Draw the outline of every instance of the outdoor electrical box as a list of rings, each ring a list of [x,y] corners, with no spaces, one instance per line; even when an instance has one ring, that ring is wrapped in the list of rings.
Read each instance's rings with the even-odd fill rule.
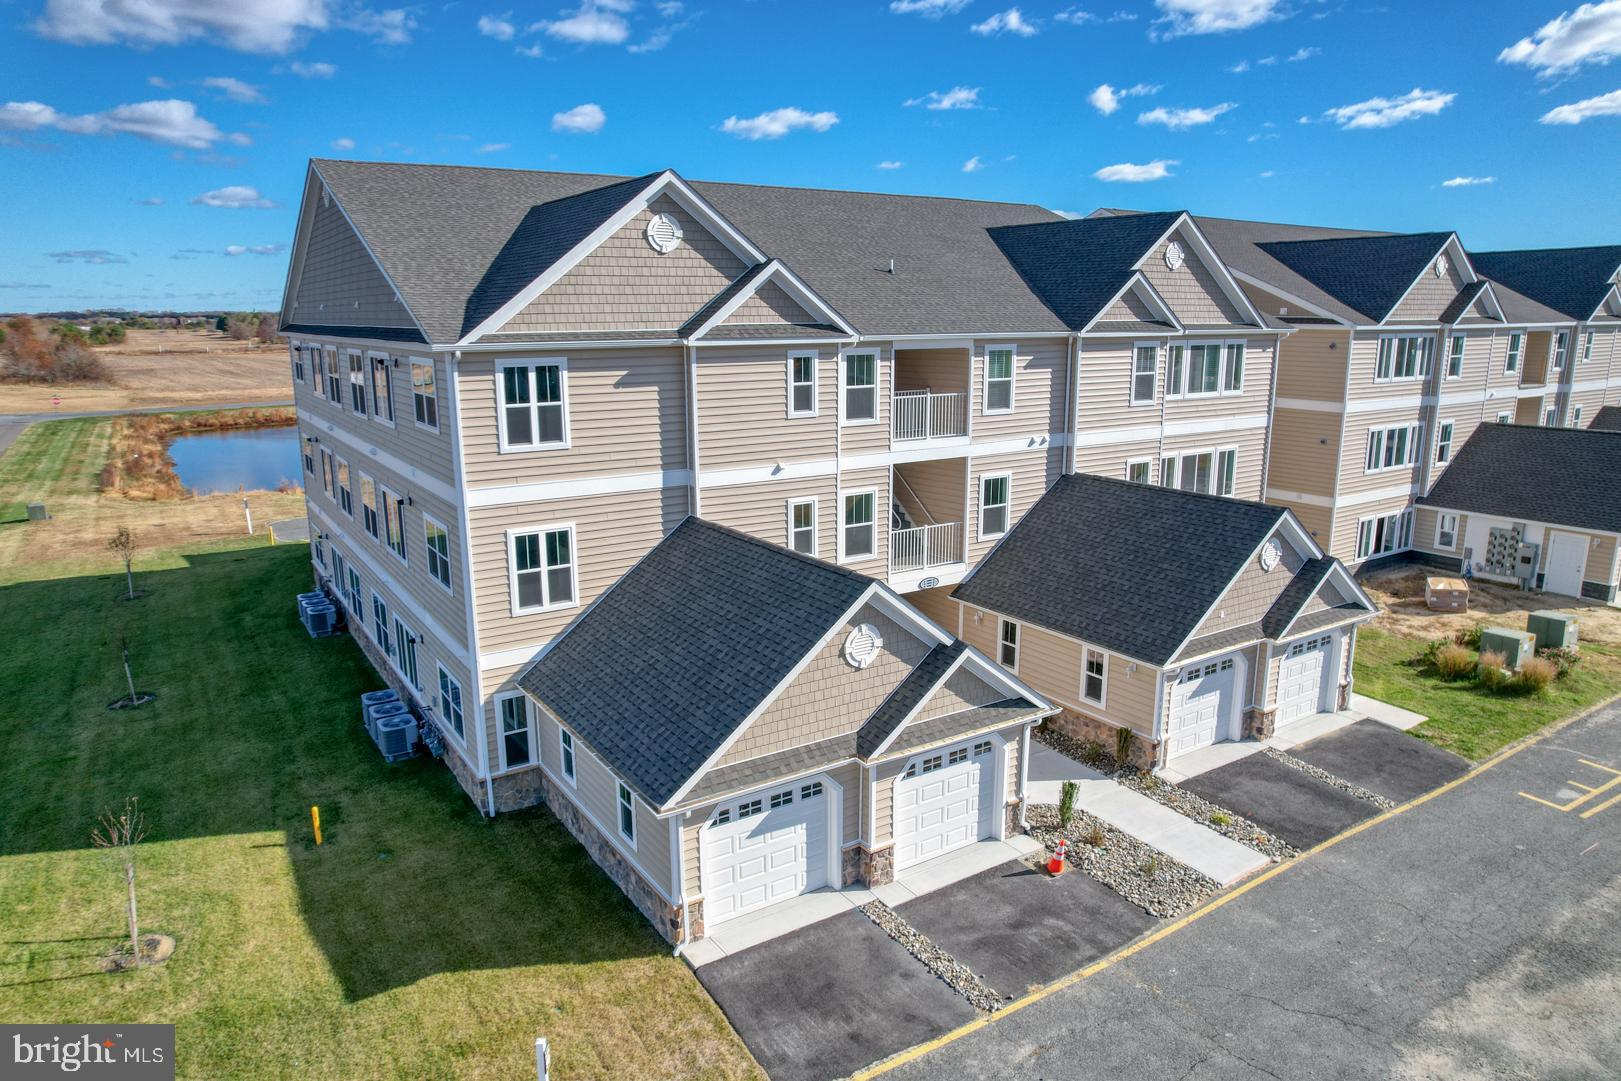
[[[1517,671],[1524,661],[1534,655],[1537,641],[1534,634],[1495,627],[1482,630],[1479,649],[1481,653],[1496,652],[1503,654],[1505,658],[1505,667]]]
[[[1527,632],[1533,635],[1538,648],[1576,649],[1578,639],[1578,622],[1575,617],[1552,611],[1543,610],[1531,613],[1527,620]]]
[[[44,503],[29,503],[27,506],[27,518],[31,521],[40,521],[49,520],[50,516]]]

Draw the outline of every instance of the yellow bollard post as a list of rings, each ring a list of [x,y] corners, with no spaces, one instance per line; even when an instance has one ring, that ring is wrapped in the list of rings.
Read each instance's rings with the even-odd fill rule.
[[[312,804],[311,809],[311,813],[315,842],[317,846],[321,845],[323,840],[318,806]]]

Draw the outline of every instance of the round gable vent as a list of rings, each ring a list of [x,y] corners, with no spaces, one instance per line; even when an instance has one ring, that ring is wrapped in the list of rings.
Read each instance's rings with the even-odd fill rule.
[[[1172,240],[1166,247],[1164,253],[1164,260],[1168,268],[1173,271],[1180,269],[1185,260],[1185,254],[1180,244]]]
[[[843,649],[843,656],[846,662],[858,670],[868,668],[877,657],[884,641],[878,628],[869,623],[863,623],[852,629],[845,641]]]
[[[1259,562],[1263,572],[1270,572],[1280,563],[1282,554],[1281,548],[1275,540],[1268,540],[1262,548],[1259,557]]]
[[[1448,261],[1446,255],[1442,254],[1436,259],[1434,267],[1434,273],[1439,279],[1446,276],[1448,268]]]
[[[653,216],[646,227],[645,234],[648,243],[653,249],[661,254],[667,254],[678,247],[683,237],[683,232],[678,222],[670,214],[660,213]]]

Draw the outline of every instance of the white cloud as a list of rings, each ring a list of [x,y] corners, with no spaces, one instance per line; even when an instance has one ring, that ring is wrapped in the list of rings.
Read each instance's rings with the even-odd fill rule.
[[[305,32],[329,28],[327,0],[141,0],[46,0],[43,12],[33,26],[46,37],[75,44],[173,45],[194,39],[214,40],[241,51],[260,53],[285,53],[297,44]]]
[[[583,134],[595,133],[601,130],[606,120],[606,115],[603,109],[595,103],[585,103],[566,111],[554,114],[552,121],[552,131],[557,132]]]
[[[85,250],[81,249],[51,252],[46,255],[59,263],[70,263],[77,262],[98,265],[127,263],[129,259],[105,249]]]
[[[168,79],[164,77],[156,75],[152,75],[147,78],[147,83],[156,88],[164,89],[168,88],[172,85]]]
[[[1248,60],[1241,60],[1228,68],[1227,71],[1234,74],[1242,74],[1250,70],[1250,64]]]
[[[277,243],[271,244],[246,246],[242,245],[228,245],[223,253],[233,257],[247,254],[263,256],[275,255],[285,250],[286,244]]]
[[[300,77],[308,79],[325,79],[333,77],[338,70],[335,64],[327,62],[312,62],[294,61],[289,66],[292,73]]]
[[[358,9],[349,16],[343,24],[346,28],[374,38],[379,44],[398,45],[408,44],[412,39],[412,33],[417,27],[417,20],[405,9],[392,9],[381,11]]]
[[[956,14],[965,8],[971,0],[892,0],[889,6],[890,11],[897,14],[919,14],[926,18],[936,19],[946,14]]]
[[[511,143],[499,142],[501,143],[486,143],[477,148],[477,153],[484,154],[497,153],[510,149]]]
[[[516,47],[515,52],[520,55],[530,58],[540,58],[545,54],[542,46],[538,43],[527,46],[522,46]]]
[[[1098,20],[1098,16],[1079,8],[1070,8],[1053,15],[1054,21],[1074,25],[1079,25]]]
[[[238,132],[226,134],[225,139],[233,145],[241,147],[252,145],[252,139],[246,133]]]
[[[975,155],[963,163],[960,170],[966,173],[970,173],[980,171],[986,167],[979,156]]]
[[[256,188],[244,185],[233,185],[207,192],[193,198],[189,201],[194,205],[233,209],[252,208],[262,209],[276,207],[275,203],[261,195]]]
[[[1503,50],[1498,56],[1499,62],[1523,65],[1537,70],[1538,76],[1544,78],[1573,71],[1587,64],[1604,64],[1621,54],[1621,0],[1604,0],[1599,3],[1584,3],[1572,12],[1564,12],[1535,31],[1531,36],[1523,38]]]
[[[1024,37],[1031,37],[1038,33],[1037,27],[1025,18],[1018,7],[1012,7],[1005,11],[994,14],[985,20],[970,27],[973,32],[985,36],[997,35],[1008,33]]]
[[[1282,17],[1283,0],[1155,0],[1156,5],[1164,14],[1155,23],[1167,25],[1162,36],[1169,37],[1230,32],[1249,28]]]
[[[207,149],[224,137],[236,142],[236,136],[226,137],[216,125],[197,114],[194,103],[171,99],[120,105],[104,112],[74,116],[58,113],[54,108],[39,102],[9,102],[0,106],[0,129],[31,131],[46,127],[76,134],[97,135],[127,134],[181,148],[198,150]]]
[[[1096,179],[1108,182],[1127,182],[1136,183],[1163,179],[1174,175],[1169,171],[1169,167],[1180,164],[1178,160],[1158,159],[1142,164],[1130,163],[1119,163],[1103,167],[1093,174]]]
[[[1106,116],[1116,112],[1122,100],[1129,97],[1151,95],[1159,92],[1161,86],[1146,84],[1137,84],[1131,87],[1118,89],[1106,83],[1100,85],[1088,95],[1087,101],[1102,114]]]
[[[1365,129],[1389,127],[1402,122],[1440,113],[1455,99],[1456,94],[1416,88],[1398,98],[1376,97],[1357,103],[1328,110],[1322,115],[1335,121],[1344,129]]]
[[[581,7],[561,19],[536,23],[530,28],[541,31],[554,38],[576,44],[622,44],[630,35],[629,23],[618,12],[626,9],[624,5],[616,3],[591,2],[587,0]]]
[[[1237,107],[1237,103],[1225,102],[1209,107],[1167,108],[1162,106],[1140,114],[1136,122],[1141,125],[1161,124],[1172,130],[1183,130],[1211,123],[1221,116]]]
[[[721,125],[721,131],[749,140],[776,139],[802,127],[819,132],[825,132],[838,122],[837,114],[830,111],[810,113],[795,107],[785,107],[766,112],[750,118],[728,117]]]
[[[1298,48],[1295,52],[1285,59],[1289,62],[1300,62],[1311,59],[1321,54],[1321,49],[1314,46]]]
[[[893,170],[902,168],[904,163],[897,160],[884,160],[877,163],[877,168],[881,170]]]
[[[347,137],[340,137],[331,141],[331,147],[336,150],[343,151],[351,151],[355,149],[356,143],[354,139]]]
[[[1472,176],[1456,176],[1442,182],[1443,187],[1450,188],[1493,184],[1496,180],[1495,176],[1486,176],[1482,177]]]
[[[268,100],[258,87],[233,77],[207,77],[200,81],[203,86],[220,91],[226,97],[235,102],[251,104],[266,104]]]
[[[1621,115],[1621,89],[1606,94],[1559,106],[1540,117],[1540,123],[1554,125],[1575,125],[1593,117]]]
[[[1262,171],[1257,175],[1261,178],[1271,178],[1276,174],[1271,169]]]
[[[164,205],[165,200],[161,197],[154,196],[135,200],[136,205],[153,207]]]
[[[907,100],[905,106],[923,105],[930,110],[972,109],[980,107],[978,98],[982,88],[974,87],[957,86],[945,92],[931,91],[925,95]]]
[[[503,42],[512,40],[516,34],[516,28],[510,20],[511,11],[499,16],[489,15],[480,15],[476,25],[480,34]]]

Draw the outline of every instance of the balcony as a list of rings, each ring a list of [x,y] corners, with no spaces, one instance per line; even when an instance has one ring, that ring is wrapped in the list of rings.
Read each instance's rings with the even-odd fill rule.
[[[892,530],[890,538],[890,574],[914,572],[960,563],[963,559],[962,522],[947,522]]]
[[[892,400],[892,438],[897,441],[912,441],[967,436],[968,396],[966,392],[935,393],[927,390],[897,391]]]

